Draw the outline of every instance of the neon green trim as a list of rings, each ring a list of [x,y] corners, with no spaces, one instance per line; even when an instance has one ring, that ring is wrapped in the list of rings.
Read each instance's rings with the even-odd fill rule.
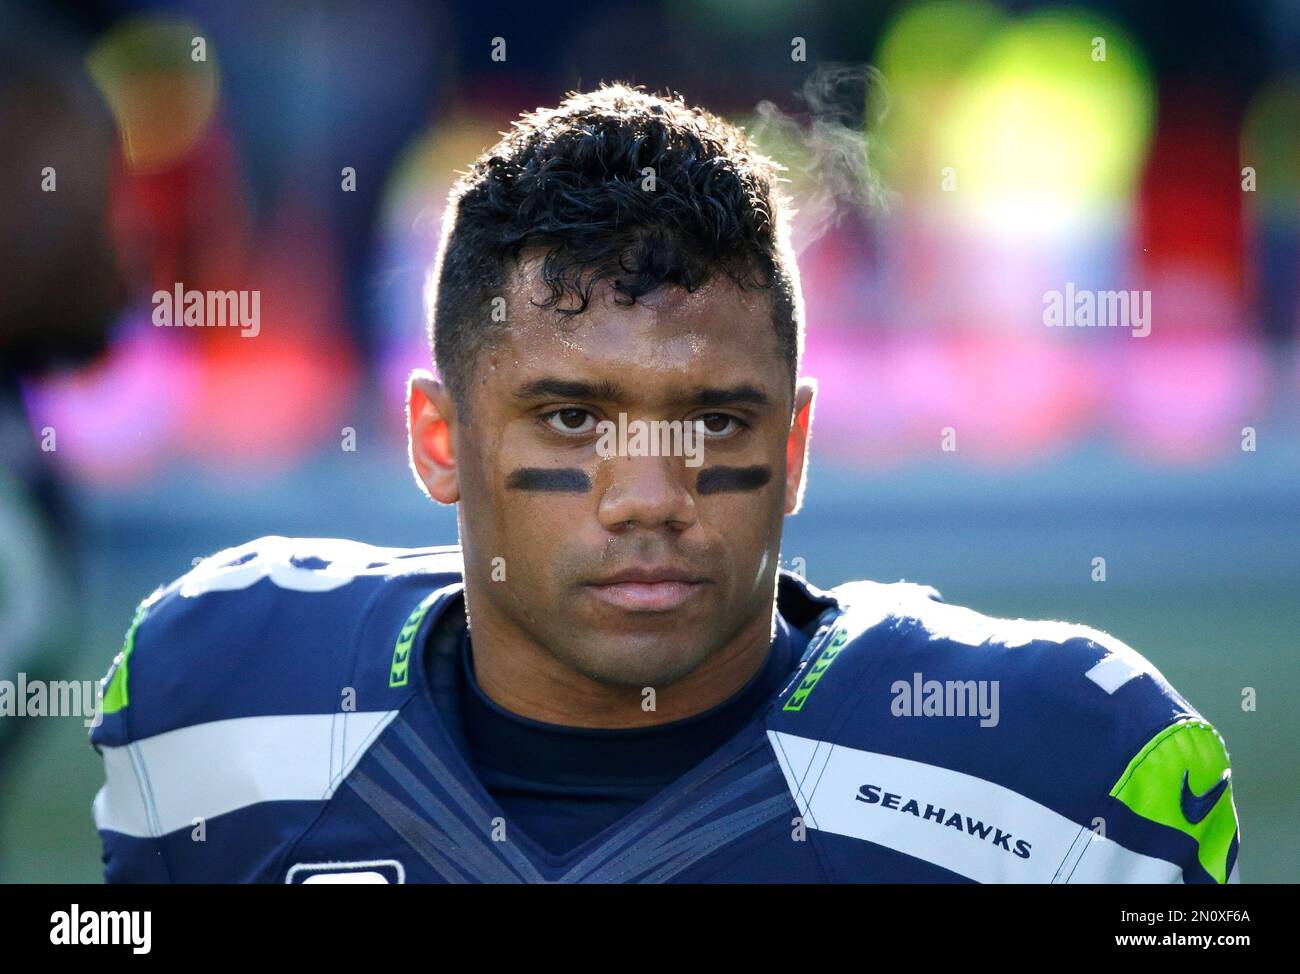
[[[128,689],[127,685],[129,658],[134,648],[136,632],[146,616],[151,599],[147,599],[138,606],[132,622],[127,632],[122,650],[116,659],[102,702],[101,713],[107,715],[118,712],[129,705]]]
[[[389,688],[403,687],[407,685],[409,676],[409,658],[416,634],[425,616],[441,592],[435,591],[424,598],[410,614],[400,631],[394,650],[390,673]]]
[[[1167,727],[1148,742],[1130,762],[1109,793],[1139,816],[1185,833],[1198,842],[1198,859],[1207,872],[1219,883],[1226,882],[1227,856],[1239,826],[1232,794],[1229,758],[1222,738],[1209,723],[1189,717]],[[1204,795],[1226,778],[1228,784],[1211,810],[1200,822],[1193,824],[1183,814],[1181,803],[1184,773],[1188,780],[1188,787],[1198,795]]]
[[[847,630],[839,630],[818,657],[796,689],[787,700],[782,709],[786,711],[800,711],[811,693],[848,641]]]

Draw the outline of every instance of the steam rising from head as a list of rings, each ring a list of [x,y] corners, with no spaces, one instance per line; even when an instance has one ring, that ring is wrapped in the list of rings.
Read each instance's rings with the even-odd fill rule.
[[[793,199],[797,216],[793,222],[794,246],[798,254],[848,217],[861,219],[886,210],[890,198],[871,169],[867,130],[885,115],[884,80],[879,71],[867,65],[829,63],[817,67],[796,96],[806,110],[789,114],[768,100],[755,108],[760,119],[755,131],[756,141],[797,165],[801,175],[787,192]]]

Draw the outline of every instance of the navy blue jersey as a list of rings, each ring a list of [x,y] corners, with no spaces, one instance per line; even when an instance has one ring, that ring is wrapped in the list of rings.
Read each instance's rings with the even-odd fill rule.
[[[474,772],[503,810],[506,819],[548,850],[566,852],[631,812],[677,780],[754,720],[788,681],[806,647],[807,639],[777,614],[777,632],[763,664],[750,680],[722,703],[689,717],[647,727],[612,729],[563,726],[535,721],[511,712],[492,701],[477,683],[468,633],[461,641],[458,694],[434,697],[441,718],[454,735],[459,727]]]
[[[473,770],[458,722],[449,714],[466,623],[459,548],[388,549],[346,541],[269,537],[216,554],[144,601],[105,680],[104,719],[90,734],[108,778],[93,803],[109,882],[1222,882],[1234,880],[1239,833],[1223,739],[1144,657],[1102,632],[1074,624],[997,619],[943,603],[933,589],[909,583],[850,582],[824,592],[785,570],[778,579],[777,612],[808,641],[797,663],[749,720],[675,780],[574,848],[550,851],[513,822]]]

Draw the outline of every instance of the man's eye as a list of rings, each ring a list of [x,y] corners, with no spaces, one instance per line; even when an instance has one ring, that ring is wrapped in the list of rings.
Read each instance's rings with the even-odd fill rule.
[[[715,436],[726,436],[745,426],[742,421],[731,415],[719,413],[712,413],[696,417],[695,422],[701,423],[706,433]]]
[[[544,414],[542,418],[549,427],[559,432],[568,434],[590,432],[595,431],[595,420],[591,413],[583,409],[570,407],[557,410]]]

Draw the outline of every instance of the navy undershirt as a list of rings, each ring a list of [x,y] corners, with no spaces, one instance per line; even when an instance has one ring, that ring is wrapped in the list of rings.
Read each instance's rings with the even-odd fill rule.
[[[706,758],[748,724],[787,682],[809,640],[777,614],[777,635],[763,666],[742,689],[714,708],[689,718],[651,727],[623,729],[590,729],[538,722],[503,709],[484,694],[474,677],[469,633],[461,639],[458,692],[468,759],[482,783],[506,813],[507,821],[552,854],[564,855],[627,815]]]

